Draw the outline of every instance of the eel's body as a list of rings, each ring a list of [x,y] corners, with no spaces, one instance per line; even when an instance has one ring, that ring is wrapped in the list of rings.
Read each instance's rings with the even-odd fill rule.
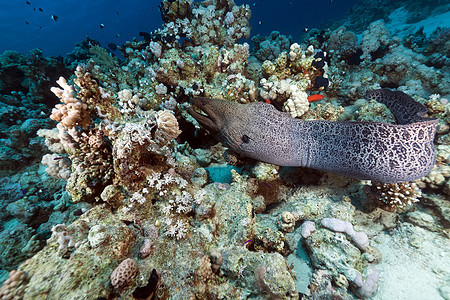
[[[302,166],[339,174],[358,179],[387,183],[412,181],[427,175],[435,164],[435,152],[433,142],[438,120],[423,117],[427,110],[424,106],[402,92],[395,92],[385,89],[369,91],[365,97],[385,104],[393,113],[399,125],[376,122],[350,122],[306,121],[295,119],[265,103],[240,104],[223,100],[203,98],[195,98],[192,103],[204,112],[206,116],[189,108],[188,112],[204,127],[226,146],[239,154],[262,161],[282,166]]]

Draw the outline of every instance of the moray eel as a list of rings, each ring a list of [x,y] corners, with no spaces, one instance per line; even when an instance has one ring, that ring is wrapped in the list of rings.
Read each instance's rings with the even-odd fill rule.
[[[394,125],[377,122],[335,122],[318,120],[306,121],[292,118],[289,114],[276,110],[272,105],[260,102],[242,104],[218,99],[196,98],[192,99],[192,105],[200,109],[202,114],[190,107],[188,111],[197,121],[221,142],[233,151],[250,158],[281,166],[302,166],[338,174],[362,180],[369,180],[385,183],[413,181],[427,175],[435,164],[435,152],[433,143],[438,119],[423,117],[427,111],[426,107],[402,92],[385,89],[371,90],[366,95],[367,100],[373,99],[386,105],[392,112],[398,124]]]

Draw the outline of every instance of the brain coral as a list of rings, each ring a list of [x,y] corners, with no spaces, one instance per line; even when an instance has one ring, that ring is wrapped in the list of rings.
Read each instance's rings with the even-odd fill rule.
[[[111,277],[111,282],[114,287],[119,290],[123,288],[132,283],[137,276],[139,271],[137,264],[133,259],[127,258],[119,264],[119,266],[112,272]]]

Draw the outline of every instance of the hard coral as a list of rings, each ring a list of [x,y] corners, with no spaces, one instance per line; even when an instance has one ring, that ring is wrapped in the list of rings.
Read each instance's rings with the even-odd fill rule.
[[[388,45],[390,40],[390,33],[381,19],[370,24],[368,29],[363,32],[363,36],[361,42],[361,48],[363,51],[363,58],[367,59],[373,57],[371,55],[381,48],[380,47]]]
[[[59,122],[67,128],[70,129],[77,125],[86,128],[91,122],[89,114],[87,110],[87,104],[81,101],[75,97],[75,91],[73,87],[69,85],[64,77],[60,77],[57,83],[62,89],[56,87],[52,87],[51,90],[64,104],[57,104],[53,110],[50,117],[51,119]]]
[[[112,272],[111,277],[111,282],[115,289],[121,290],[131,284],[137,276],[139,272],[138,264],[131,258],[127,258],[119,264],[119,266]]]
[[[22,299],[26,285],[29,279],[26,273],[20,270],[14,270],[10,272],[9,277],[4,283],[0,290],[0,299],[7,300],[16,300]]]
[[[156,115],[157,130],[156,131],[156,138],[161,140],[168,141],[175,139],[181,132],[179,129],[177,120],[173,114],[168,110],[164,110],[162,111],[158,111]]]
[[[421,191],[414,182],[386,183],[380,183],[372,182],[372,186],[365,186],[364,191],[368,197],[370,199],[374,200],[377,204],[381,205],[385,209],[391,211],[398,209],[402,209],[418,201],[421,196]]]
[[[161,5],[162,17],[165,23],[165,27],[161,30],[157,30],[155,34],[162,40],[167,43],[171,43],[178,38],[183,37],[188,38],[190,42],[195,46],[205,44],[225,45],[230,46],[236,43],[239,38],[248,38],[250,33],[249,20],[251,13],[249,5],[236,6],[233,1],[226,1],[224,4],[217,0],[185,3],[188,1],[176,1],[164,0]]]

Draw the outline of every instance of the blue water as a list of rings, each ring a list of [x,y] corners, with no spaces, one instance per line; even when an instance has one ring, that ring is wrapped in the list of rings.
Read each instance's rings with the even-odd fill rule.
[[[12,49],[26,54],[30,49],[41,48],[46,56],[63,55],[71,51],[76,43],[82,41],[88,36],[101,42],[104,47],[109,43],[120,44],[137,36],[140,31],[150,31],[160,27],[162,23],[158,7],[159,1],[147,1],[133,0],[121,1],[117,0],[109,1],[70,1],[66,0],[58,1],[42,1],[30,0],[30,6],[24,1],[3,1],[0,13],[0,52]],[[52,14],[58,17],[57,22],[51,19]],[[104,24],[104,28],[100,29],[100,24]],[[42,7],[43,13],[38,9]]]
[[[252,17],[251,21],[252,27],[252,35],[260,34],[267,35],[274,30],[280,31],[282,34],[291,35],[297,40],[304,33],[305,29],[310,29],[314,27],[318,27],[323,24],[341,19],[355,4],[359,2],[358,0],[303,0],[292,0],[278,1],[260,0],[258,1],[243,1],[243,3],[247,3],[251,5],[252,13]]]
[[[64,55],[72,51],[76,43],[84,40],[87,36],[100,42],[104,48],[109,43],[121,44],[139,36],[140,31],[149,32],[161,27],[162,23],[158,6],[160,2],[155,0],[145,1],[136,0],[90,1],[85,0],[77,1],[64,0],[60,1],[29,0],[30,4],[23,0],[17,1],[3,1],[0,13],[0,53],[6,50],[14,50],[26,54],[32,49],[41,48],[46,56]],[[260,34],[267,35],[274,30],[278,30],[283,34],[299,38],[304,32],[305,28],[317,27],[326,22],[341,19],[358,0],[317,0],[313,1],[297,0],[280,1],[258,0],[250,1],[242,0],[236,1],[236,5],[245,4],[250,4],[252,12],[251,24],[252,30],[252,35]],[[51,15],[58,16],[57,22],[52,19]],[[100,28],[100,23],[104,25],[103,29]]]

